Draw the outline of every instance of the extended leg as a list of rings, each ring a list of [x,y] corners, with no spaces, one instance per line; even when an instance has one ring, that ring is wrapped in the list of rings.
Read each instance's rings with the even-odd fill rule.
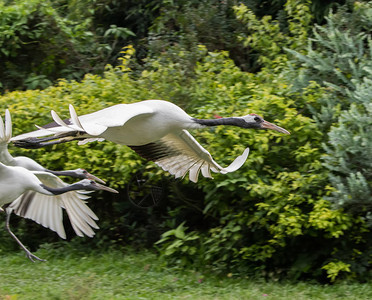
[[[65,133],[67,134],[62,134],[58,136],[54,136],[43,138],[26,138],[22,140],[17,140],[13,142],[15,146],[28,149],[35,149],[50,145],[58,144],[75,140],[85,139],[82,137],[77,137],[78,133]]]
[[[45,146],[52,145],[62,143],[65,141],[57,140],[56,140],[48,142],[42,142],[41,139],[37,138],[27,138],[27,139],[16,141],[13,142],[15,146],[22,148],[29,149],[36,149],[41,148]]]
[[[10,229],[9,220],[10,222],[10,216],[12,212],[12,210],[8,208],[6,211],[7,216],[6,219],[6,228],[9,233],[16,241],[20,246],[26,253],[26,256],[33,262],[35,262],[35,260],[43,261],[47,261],[45,260],[40,258],[30,252],[22,243]]]

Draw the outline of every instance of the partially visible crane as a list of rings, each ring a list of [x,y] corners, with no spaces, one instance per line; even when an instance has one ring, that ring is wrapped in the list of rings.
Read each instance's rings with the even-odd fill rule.
[[[72,191],[81,190],[91,191],[98,190],[105,190],[111,192],[117,193],[117,191],[88,179],[84,179],[76,183],[70,185],[66,184],[64,186],[55,188],[47,186],[43,182],[48,182],[56,176],[47,172],[35,171],[30,171],[22,167],[7,166],[1,163],[0,164],[0,207],[13,202],[15,200],[20,196],[30,190],[48,196],[55,196]],[[53,202],[53,198],[50,198],[51,202],[47,201],[40,201],[36,204],[28,207],[24,206],[26,212],[31,209],[38,211],[39,215],[45,218],[41,221],[50,225],[59,220],[61,211],[60,207]],[[43,260],[30,252],[13,233],[10,229],[9,222],[11,210],[6,209],[7,214],[6,223],[6,227],[11,236],[13,237],[26,253],[27,256],[32,262],[34,259],[42,261]],[[56,224],[54,225],[57,227],[60,225]]]
[[[10,155],[7,146],[12,134],[11,116],[8,110],[6,110],[5,117],[5,124],[0,115],[0,161],[2,165],[0,188],[1,188],[0,195],[0,207],[6,203],[11,203],[6,207],[7,219],[7,229],[24,250],[25,248],[10,230],[9,225],[10,216],[13,211],[18,215],[31,219],[44,226],[54,231],[62,238],[67,238],[64,230],[62,208],[66,210],[75,233],[79,236],[84,236],[84,234],[92,238],[95,234],[92,228],[99,229],[94,220],[99,220],[92,210],[86,205],[84,200],[89,198],[86,191],[91,191],[99,189],[107,190],[113,192],[117,191],[95,183],[94,179],[100,182],[104,183],[102,180],[94,176],[83,169],[70,170],[66,171],[53,171],[46,169],[32,159],[23,156],[19,157],[14,157]],[[14,178],[14,183],[6,174],[7,170],[13,171],[12,167],[22,167],[30,171],[36,171],[35,173],[45,187],[40,192],[33,188],[29,189],[25,187],[24,193],[19,193],[20,187],[15,194],[20,194],[10,202],[4,202],[5,197],[9,194],[12,200],[13,196],[8,193],[16,186],[16,180],[21,180],[23,175],[18,178]],[[81,181],[79,185],[68,185],[54,174],[66,175],[78,178],[86,178],[86,180]],[[48,189],[65,191],[66,187],[70,187],[70,191],[55,194],[45,193]],[[26,172],[21,169],[16,169],[20,175]],[[38,259],[25,250],[29,257]],[[81,191],[75,187],[82,187]],[[4,168],[8,165],[9,169]]]

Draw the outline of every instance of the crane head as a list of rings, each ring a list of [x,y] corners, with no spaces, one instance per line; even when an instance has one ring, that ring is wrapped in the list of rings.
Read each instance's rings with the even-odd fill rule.
[[[265,129],[269,129],[277,131],[281,133],[288,134],[290,134],[290,132],[283,128],[264,120],[262,117],[256,114],[252,113],[241,118],[245,121],[243,127],[248,128]]]
[[[98,183],[93,180],[85,179],[84,179],[74,185],[78,185],[82,186],[82,190],[93,190],[91,191],[98,190],[102,190],[114,193],[120,193],[116,190],[111,188],[104,185]]]

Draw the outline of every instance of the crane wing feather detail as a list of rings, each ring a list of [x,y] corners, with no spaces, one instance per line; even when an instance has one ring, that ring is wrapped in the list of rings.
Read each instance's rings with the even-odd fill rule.
[[[228,167],[224,168],[214,161],[210,153],[198,143],[192,135],[187,130],[183,130],[177,134],[172,133],[167,135],[158,141],[153,143],[141,146],[129,146],[141,156],[149,160],[153,161],[164,170],[175,176],[176,178],[183,177],[189,172],[189,178],[191,181],[197,183],[200,172],[201,172],[203,177],[212,178],[211,171],[224,174],[235,171],[241,167],[247,159],[249,152],[249,148],[246,148],[242,155],[236,158]]]
[[[95,234],[90,226],[98,230],[98,225],[93,221],[99,219],[94,213],[81,199],[85,200],[89,197],[84,194],[80,194],[79,191],[72,191],[61,195],[57,195],[52,197],[31,191],[25,193],[10,204],[9,208],[13,210],[19,216],[30,219],[41,225],[54,231],[62,238],[66,238],[65,231],[63,225],[63,218],[62,209],[65,209],[70,220],[70,222],[76,234],[81,237],[85,235],[91,238]],[[64,187],[68,185],[55,175],[45,172],[32,172],[46,185],[56,188]]]
[[[33,191],[28,191],[12,202],[8,208],[12,210],[16,214],[24,218],[30,219],[43,226],[50,229],[58,234],[61,238],[66,239],[66,234],[63,225],[63,220],[62,210],[59,203],[60,201],[59,197],[51,197],[44,195],[39,194]]]
[[[109,107],[93,113],[81,116],[78,118],[80,121],[85,131],[90,135],[96,136],[102,134],[107,128],[112,127],[119,127],[123,126],[126,122],[135,117],[151,114],[153,113],[153,109],[145,105],[137,104],[136,105],[124,104],[120,104]]]

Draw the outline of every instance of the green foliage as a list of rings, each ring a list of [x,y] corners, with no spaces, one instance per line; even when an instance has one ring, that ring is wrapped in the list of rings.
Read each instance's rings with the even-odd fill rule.
[[[199,254],[205,254],[198,248],[204,244],[197,241],[200,238],[197,232],[192,232],[186,233],[187,228],[185,227],[183,222],[176,228],[163,233],[160,240],[155,243],[158,244],[162,244],[162,250],[167,257],[171,257],[175,254],[177,254],[177,263],[182,266],[187,266],[195,264],[194,259],[196,258],[200,260],[202,256]],[[198,263],[202,263],[201,261]]]
[[[372,50],[371,45],[372,3],[356,2],[350,12],[345,8],[338,10],[337,14],[331,14],[327,19],[327,23],[324,27],[316,26],[314,37],[308,47],[307,53],[303,54],[289,50],[301,63],[302,67],[295,86],[301,82],[303,86],[308,84],[309,80],[316,81],[325,87],[324,96],[319,99],[320,106],[311,109],[320,125],[326,128],[333,124],[328,134],[328,139],[324,145],[327,154],[324,158],[324,166],[330,170],[329,179],[333,188],[332,194],[328,199],[337,207],[342,207],[353,213],[364,217],[370,213],[372,194],[371,160],[372,138],[370,134],[371,126],[371,104],[370,97],[372,86],[372,82],[368,79],[371,75]]]
[[[328,23],[324,26],[316,25],[313,32],[314,37],[310,41],[305,55],[295,51],[287,50],[291,53],[301,62],[302,69],[301,75],[297,78],[299,87],[306,86],[309,81],[316,81],[327,86],[340,96],[345,96],[347,92],[355,90],[357,84],[362,82],[363,78],[367,77],[371,75],[371,50],[370,39],[371,29],[367,23],[372,21],[369,17],[372,13],[372,8],[370,3],[363,3],[356,2],[353,12],[348,12],[346,8],[341,9],[335,14],[331,14],[326,19]],[[351,104],[346,99],[342,99],[346,102],[339,103],[345,105]]]
[[[53,8],[49,1],[32,0],[27,2],[21,1],[16,1],[11,5],[1,2],[0,7],[0,18],[1,22],[0,27],[0,59],[1,63],[0,68],[0,78],[3,90],[27,87],[28,88],[44,88],[50,85],[52,80],[68,75],[69,78],[79,78],[82,74],[79,69],[81,65],[80,60],[82,48],[88,46],[84,42],[90,43],[92,40],[86,31],[88,23],[84,22],[80,25],[74,24],[60,17]],[[76,64],[74,68],[70,69],[72,64]],[[32,57],[31,62],[28,57]]]
[[[245,272],[260,269],[269,272],[269,265],[292,265],[292,272],[297,276],[312,272],[323,265],[319,259],[325,252],[332,256],[332,246],[325,250],[322,245],[317,252],[311,243],[303,248],[315,254],[305,262],[306,267],[298,267],[301,256],[296,251],[304,237],[315,236],[323,240],[330,240],[343,236],[353,225],[353,219],[341,211],[333,211],[322,198],[330,194],[327,184],[327,173],[321,164],[323,134],[316,129],[316,124],[310,119],[297,113],[296,106],[303,107],[304,103],[313,102],[314,95],[309,93],[302,99],[291,93],[288,83],[277,79],[270,81],[275,75],[264,74],[253,75],[239,70],[227,57],[227,53],[208,53],[195,69],[195,79],[190,81],[189,88],[190,108],[195,110],[197,116],[246,114],[253,111],[264,115],[266,119],[285,127],[293,134],[288,138],[272,132],[264,133],[248,131],[240,131],[233,128],[217,128],[211,132],[205,131],[196,134],[199,140],[208,142],[208,149],[213,149],[213,156],[217,161],[226,164],[242,152],[245,146],[252,148],[246,166],[235,173],[217,176],[213,181],[202,179],[199,184],[205,194],[205,206],[203,212],[210,225],[207,230],[197,231],[197,224],[189,223],[188,230],[182,225],[182,236],[176,234],[174,228],[167,232],[158,244],[167,261],[184,265],[191,264],[203,269],[207,265],[214,270],[231,270]],[[291,251],[291,257],[277,259],[276,255]],[[265,84],[260,80],[265,76]]]
[[[198,44],[204,44],[210,51],[226,50],[240,68],[252,71],[258,70],[259,66],[257,59],[263,53],[257,54],[257,47],[248,47],[239,41],[238,36],[255,35],[256,25],[254,30],[245,28],[245,24],[241,24],[234,14],[234,7],[240,3],[236,0],[220,1],[183,1],[144,0],[128,1],[104,0],[68,0],[46,1],[35,0],[29,1],[18,0],[16,1],[3,1],[0,5],[1,9],[0,20],[0,88],[1,92],[17,89],[27,89],[44,88],[54,83],[59,77],[79,80],[87,73],[101,74],[107,62],[115,66],[119,51],[129,44],[134,44],[137,51],[136,55],[140,66],[146,63],[147,57],[158,57],[160,53],[175,59],[179,49],[190,50],[188,57],[181,60],[185,70],[192,68],[196,60]],[[279,36],[286,36],[285,31],[290,31],[289,36],[296,35],[298,40],[293,39],[292,43],[302,44],[307,25],[313,22],[309,10],[316,15],[318,20],[322,20],[324,13],[332,3],[341,1],[328,1],[324,4],[312,0],[312,6],[306,1],[248,1],[247,5],[259,16],[255,22],[263,15],[271,15],[262,19],[272,18],[276,25],[266,24],[265,34],[270,34],[267,29],[280,28]],[[285,38],[275,47],[277,52]]]
[[[321,268],[327,271],[327,277],[332,281],[330,282],[334,282],[339,275],[340,272],[346,272],[350,273],[351,272],[349,264],[346,264],[341,261],[336,261],[338,262],[331,262]]]
[[[245,46],[251,48],[259,53],[259,62],[268,68],[274,69],[286,63],[286,56],[283,51],[285,47],[292,48],[297,50],[301,49],[305,46],[312,19],[309,7],[311,1],[295,0],[287,0],[285,6],[285,12],[287,15],[287,32],[284,31],[279,21],[274,19],[269,14],[260,19],[255,15],[253,11],[243,4],[235,7],[235,12],[238,19],[244,23],[248,30],[246,33],[240,35],[239,38],[243,41]]]
[[[193,0],[191,1],[179,0],[177,1],[160,1],[159,9],[160,15],[154,21],[150,28],[147,40],[149,53],[149,57],[159,57],[160,52],[164,56],[174,60],[181,60],[176,55],[180,49],[188,51],[190,55],[182,60],[182,64],[188,69],[193,68],[198,55],[198,46],[203,44],[209,51],[224,50],[229,51],[229,55],[236,63],[240,67],[245,70],[251,70],[256,68],[256,60],[254,56],[237,38],[237,33],[244,29],[235,16],[233,7],[240,2],[233,0],[224,1],[212,0]]]
[[[372,160],[371,156],[372,144],[371,132],[372,128],[372,121],[371,119],[372,107],[371,103],[366,103],[365,107],[358,108],[356,104],[352,104],[349,110],[343,112],[339,118],[338,126],[331,129],[329,136],[329,146],[326,146],[327,154],[324,164],[328,169],[332,170],[330,179],[333,186],[336,188],[330,200],[338,206],[347,208],[349,210],[362,213],[366,210],[370,211],[372,207]]]
[[[341,211],[331,211],[322,198],[330,194],[327,184],[327,172],[319,161],[322,154],[323,133],[317,129],[315,121],[298,112],[308,102],[314,102],[314,96],[311,92],[301,97],[292,91],[288,82],[275,74],[263,72],[255,75],[241,71],[228,56],[227,52],[208,52],[204,47],[200,47],[199,57],[192,77],[182,72],[183,66],[173,61],[152,61],[154,67],[140,73],[130,70],[130,59],[134,49],[129,47],[122,53],[121,66],[116,68],[108,67],[103,77],[88,74],[80,83],[61,80],[56,86],[40,91],[15,92],[4,95],[0,100],[1,106],[9,108],[13,117],[15,134],[33,130],[33,124],[45,124],[51,120],[47,113],[53,108],[63,117],[68,116],[68,103],[72,103],[80,115],[118,103],[124,103],[153,98],[170,100],[186,108],[191,115],[208,119],[214,116],[244,115],[253,112],[263,115],[265,119],[293,132],[289,137],[273,132],[260,132],[224,127],[194,133],[197,139],[208,148],[216,160],[226,166],[248,146],[252,149],[248,161],[238,172],[225,175],[217,174],[214,180],[200,179],[198,185],[189,185],[186,178],[181,182],[175,182],[152,164],[144,161],[126,147],[106,142],[77,146],[73,143],[53,146],[53,153],[45,149],[30,151],[11,148],[14,154],[26,154],[36,159],[46,167],[54,169],[65,169],[83,167],[107,181],[109,185],[122,190],[120,196],[100,195],[90,203],[101,219],[99,224],[102,229],[92,241],[96,247],[106,247],[114,241],[118,243],[142,243],[149,240],[154,242],[161,232],[169,230],[158,245],[161,252],[168,261],[184,265],[221,271],[227,270],[245,273],[260,270],[269,276],[283,268],[289,270],[282,275],[293,273],[297,277],[315,272],[323,266],[325,260],[339,259],[333,250],[339,248],[336,238],[347,235],[354,226],[354,221]],[[164,180],[166,200],[161,206],[139,210],[131,205],[124,193],[134,175],[141,173],[147,180],[152,173],[156,183]],[[316,238],[321,241],[316,247],[311,241]],[[305,260],[302,253],[311,253]],[[157,228],[151,232],[145,229],[149,227]],[[178,55],[188,55],[185,50]]]
[[[313,82],[299,95],[282,76],[288,72],[284,63],[289,59],[279,46],[276,51],[266,45],[276,45],[282,42],[303,54],[309,22],[300,23],[292,21],[292,35],[284,35],[277,26],[264,19],[259,21],[242,5],[237,12],[243,21],[249,22],[253,28],[256,23],[256,33],[266,28],[268,34],[253,34],[248,42],[263,54],[263,70],[255,75],[241,72],[225,58],[225,54],[207,56],[202,63],[198,63],[195,72],[198,89],[189,93],[191,100],[198,99],[193,106],[199,114],[231,115],[236,111],[243,112],[247,110],[263,113],[266,119],[278,122],[278,115],[283,118],[281,125],[293,132],[289,140],[275,134],[261,135],[256,132],[240,132],[238,136],[236,130],[218,128],[212,133],[201,133],[211,149],[229,149],[232,158],[242,151],[244,140],[254,140],[246,169],[239,170],[239,174],[231,174],[201,183],[206,196],[204,212],[211,223],[216,224],[201,234],[193,230],[184,232],[186,236],[195,237],[191,240],[185,240],[169,233],[163,240],[164,246],[162,254],[170,262],[186,263],[181,257],[199,267],[204,269],[206,264],[213,270],[237,270],[248,272],[259,269],[271,275],[271,265],[276,270],[272,276],[278,276],[281,267],[289,269],[286,273],[296,277],[309,275],[321,276],[320,268],[325,264],[324,257],[339,259],[362,273],[366,270],[359,267],[365,264],[361,258],[344,259],[348,252],[369,248],[368,243],[362,242],[364,229],[354,236],[349,235],[361,220],[356,219],[340,210],[333,210],[324,199],[331,196],[334,190],[329,184],[327,170],[320,160],[324,153],[321,145],[327,138],[312,120],[298,113],[299,108],[309,116],[316,109],[323,110],[326,90]],[[212,153],[217,161],[224,161],[228,156]],[[294,14],[293,20],[297,20],[299,15],[309,11],[300,9]],[[196,241],[201,241],[197,252],[187,249],[195,249]],[[231,147],[237,139],[241,139],[239,146]],[[332,281],[341,271],[333,273]],[[344,244],[339,244],[337,239],[344,239]],[[202,264],[198,259],[199,255],[203,257]],[[298,246],[304,251],[298,253]],[[291,158],[289,162],[282,157]]]

